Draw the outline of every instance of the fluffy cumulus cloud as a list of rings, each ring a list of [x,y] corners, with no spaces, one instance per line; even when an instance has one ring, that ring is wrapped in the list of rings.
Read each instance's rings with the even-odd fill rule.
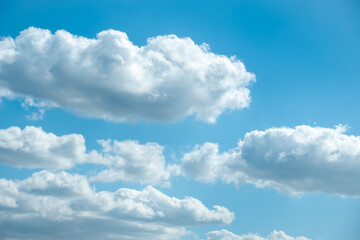
[[[73,134],[61,136],[57,136],[51,133],[47,133],[40,128],[29,126],[22,129],[15,127],[11,127],[7,129],[0,129],[0,163],[17,167],[36,168],[44,168],[54,170],[71,168],[77,163],[81,163],[86,160],[85,147],[85,141],[82,135],[77,134]]]
[[[170,176],[176,172],[177,166],[166,164],[165,158],[163,154],[163,147],[155,143],[149,143],[141,144],[136,141],[127,140],[123,141],[109,140],[97,140],[102,147],[101,151],[92,150],[86,152],[85,140],[81,134],[73,134],[58,136],[52,133],[47,133],[42,128],[29,126],[22,129],[15,127],[11,127],[7,129],[0,129],[0,163],[10,165],[16,167],[37,168],[55,170],[69,169],[73,167],[77,164],[87,163],[101,165],[107,168],[90,178],[92,181],[113,182],[119,180],[129,182],[138,182],[142,184],[148,184],[170,186]]]
[[[100,157],[100,162],[107,165],[108,169],[102,171],[96,175],[90,178],[91,181],[112,182],[119,180],[134,182],[139,182],[143,184],[154,184],[166,186],[170,186],[170,174],[175,172],[176,166],[166,165],[165,157],[163,153],[163,147],[156,143],[138,144],[140,142],[128,140],[124,141],[100,140],[99,142],[102,147],[102,153]]]
[[[229,224],[234,218],[234,214],[224,207],[218,206],[209,209],[198,200],[190,197],[179,199],[168,196],[150,186],[140,191],[126,188],[121,188],[114,192],[104,191],[97,192],[89,184],[85,176],[63,172],[53,173],[45,170],[35,173],[31,177],[21,181],[16,181],[0,179],[0,239],[65,239],[178,239],[187,233],[186,226],[213,224]]]
[[[188,153],[185,153],[182,159],[182,171],[187,175],[199,181],[210,183],[214,183],[219,176],[225,179],[226,175],[224,175],[224,167],[227,162],[231,159],[235,157],[236,153],[235,151],[224,152],[220,154],[218,144],[210,143],[205,143],[202,145],[197,145],[194,150]]]
[[[301,236],[302,237],[297,237],[295,238],[287,235],[282,231],[274,231],[270,233],[267,237],[262,237],[257,234],[252,234],[242,235],[240,236],[233,233],[224,229],[223,229],[219,231],[212,231],[208,233],[207,234],[207,240],[309,240],[308,238]]]
[[[109,30],[98,33],[95,39],[76,36],[63,30],[56,31],[53,35],[49,30],[31,27],[21,32],[15,39],[8,37],[0,40],[0,87],[5,97],[5,91],[14,93],[20,97],[30,97],[40,101],[44,101],[85,116],[108,119],[115,121],[134,121],[138,120],[153,121],[173,121],[194,114],[201,120],[213,123],[219,115],[227,109],[242,109],[249,105],[250,99],[249,84],[255,79],[254,75],[246,71],[243,63],[233,57],[229,58],[225,56],[212,53],[206,44],[197,45],[189,38],[180,38],[174,35],[157,36],[148,40],[145,46],[136,46],[130,41],[125,33],[113,30]]]
[[[270,186],[288,194],[295,194],[309,192],[320,192],[352,196],[360,196],[360,184],[358,176],[360,169],[360,137],[345,134],[346,129],[341,126],[334,128],[311,127],[303,125],[292,128],[273,128],[263,131],[253,131],[246,134],[243,140],[240,140],[237,148],[224,153],[220,153],[216,144],[207,143],[197,148],[192,152],[184,155],[182,162],[184,174],[191,176],[201,181],[208,182],[219,180],[229,183],[233,182],[238,185],[245,183],[251,183],[261,187]],[[206,173],[202,170],[204,166],[208,166]]]
[[[309,192],[319,192],[352,196],[360,196],[360,183],[357,175],[360,170],[360,137],[345,134],[345,128],[340,126],[335,128],[325,128],[305,126],[299,126],[294,128],[273,128],[263,131],[253,131],[246,134],[243,140],[240,140],[237,148],[221,153],[217,144],[211,143],[196,146],[193,151],[184,154],[181,160],[181,165],[172,165],[167,163],[163,151],[163,147],[156,143],[147,143],[143,144],[132,140],[119,141],[113,140],[98,140],[102,150],[86,150],[84,137],[79,134],[72,134],[60,136],[44,132],[41,128],[29,127],[22,129],[16,127],[0,130],[0,163],[17,167],[38,168],[54,170],[69,169],[78,164],[88,163],[100,165],[102,169],[97,172],[91,172],[90,181],[107,182],[121,181],[166,186],[170,186],[171,178],[176,175],[185,175],[203,182],[212,183],[219,180],[228,183],[233,183],[238,186],[247,183],[254,184],[258,187],[265,187],[269,186],[287,194],[299,194]]]

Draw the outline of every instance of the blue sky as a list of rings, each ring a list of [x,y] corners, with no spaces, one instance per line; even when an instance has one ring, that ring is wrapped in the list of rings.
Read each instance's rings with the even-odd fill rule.
[[[288,239],[273,230],[281,231],[297,240],[302,238],[330,240],[358,238],[360,217],[359,187],[360,183],[360,128],[357,104],[359,100],[360,27],[359,2],[350,0],[310,1],[244,1],[121,1],[0,1],[0,98],[0,172],[2,191],[0,195],[0,209],[6,217],[0,218],[0,239],[88,239],[92,236],[98,239],[254,239],[248,233],[257,233],[265,239]],[[116,201],[99,206],[89,203],[106,201],[98,193],[103,191],[112,196],[119,187],[125,189],[122,197],[128,200],[120,205],[130,208],[129,201],[136,205],[133,211],[118,210]],[[98,223],[100,229],[94,228],[96,221],[77,208],[81,201],[97,219],[117,219]],[[204,204],[203,209],[185,197],[191,197]],[[153,211],[156,216],[150,217],[138,209]],[[136,190],[142,197],[132,199],[131,190]],[[36,43],[45,40],[49,42],[38,50]],[[41,201],[50,203],[49,207],[35,207]],[[168,197],[172,197],[173,205],[162,204]],[[131,46],[124,36],[109,29],[126,33]],[[226,210],[212,209],[216,205],[223,206]],[[60,229],[67,229],[68,235],[62,235]],[[116,206],[111,210],[104,210],[107,205]],[[113,140],[99,144],[98,139]],[[203,218],[197,218],[193,206]],[[81,231],[74,230],[71,225],[78,226]]]

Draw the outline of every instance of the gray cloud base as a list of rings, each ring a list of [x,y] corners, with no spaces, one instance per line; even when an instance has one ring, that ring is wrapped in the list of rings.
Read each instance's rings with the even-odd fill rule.
[[[254,75],[246,71],[244,64],[238,60],[209,52],[207,44],[197,45],[189,38],[179,38],[174,35],[159,36],[148,39],[147,45],[140,47],[135,45],[130,41],[125,33],[113,30],[99,32],[96,39],[90,39],[73,35],[63,30],[57,31],[53,34],[48,30],[31,27],[21,32],[17,38],[5,38],[0,41],[0,96],[6,96],[11,92],[21,97],[28,97],[43,101],[52,106],[58,106],[86,116],[106,119],[114,121],[174,121],[187,116],[195,114],[198,119],[208,122],[215,122],[217,117],[227,109],[241,109],[247,107],[250,101],[250,92],[247,86],[256,79]]]

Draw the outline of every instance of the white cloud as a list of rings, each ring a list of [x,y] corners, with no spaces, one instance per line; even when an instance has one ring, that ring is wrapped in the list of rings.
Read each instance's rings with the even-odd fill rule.
[[[224,166],[229,160],[229,159],[234,157],[235,152],[227,152],[219,154],[219,148],[217,144],[211,143],[205,143],[202,145],[197,145],[192,152],[187,153],[183,155],[182,162],[182,167],[183,171],[189,176],[199,181],[211,183],[215,182],[218,177],[227,177],[223,175],[224,171]]]
[[[165,159],[163,152],[163,147],[156,143],[148,143],[142,144],[136,141],[128,140],[123,141],[109,140],[98,140],[102,147],[100,151],[86,151],[85,140],[81,134],[72,134],[60,136],[44,132],[41,128],[27,127],[22,130],[16,127],[0,130],[0,163],[17,167],[40,168],[53,170],[70,169],[76,164],[89,163],[102,165],[107,168],[90,176],[90,181],[107,182],[121,181],[166,186],[170,186],[172,176],[179,175],[186,175],[203,182],[212,183],[218,180],[228,183],[234,183],[238,186],[245,183],[255,184],[258,188],[269,186],[287,194],[299,194],[309,192],[319,192],[351,196],[360,196],[360,186],[357,175],[360,170],[360,137],[347,135],[343,126],[335,129],[305,126],[299,126],[295,128],[273,128],[263,131],[254,131],[247,133],[243,140],[239,141],[237,148],[221,153],[217,144],[207,143],[195,147],[193,151],[183,155],[181,166],[168,164]]]
[[[3,98],[11,99],[14,98],[14,94],[10,91],[7,89],[0,87],[0,103],[2,102]]]
[[[234,214],[224,207],[216,206],[211,210],[204,206],[199,200],[189,197],[182,199],[170,197],[150,186],[140,191],[126,188],[121,188],[114,192],[103,191],[97,192],[90,186],[85,176],[71,174],[64,172],[54,173],[43,170],[22,181],[16,181],[0,179],[0,239],[10,238],[33,239],[145,239],[177,239],[186,234],[186,226],[213,224],[229,224],[234,218]]]
[[[219,154],[217,145],[208,143],[196,148],[192,153],[185,154],[182,163],[183,173],[205,182],[212,182],[219,180],[229,183],[233,182],[238,185],[245,183],[251,183],[261,187],[270,186],[288,194],[296,194],[308,192],[319,192],[352,196],[360,196],[360,184],[358,176],[360,169],[360,137],[345,134],[345,128],[340,126],[333,129],[329,128],[313,127],[303,125],[292,128],[273,128],[263,131],[253,131],[246,134],[244,139],[239,142],[238,148]]]
[[[46,109],[57,107],[57,105],[51,102],[43,101],[34,101],[34,99],[27,97],[21,105],[21,106],[27,110],[30,110],[30,108],[36,108],[34,109],[38,111],[32,112],[31,113],[31,114],[26,116],[28,120],[34,121],[37,120],[41,120],[43,117]]]
[[[179,38],[174,35],[159,36],[148,39],[147,45],[140,47],[135,45],[130,41],[125,33],[113,30],[101,31],[94,40],[73,35],[63,30],[59,30],[53,34],[48,30],[31,27],[21,32],[17,39],[5,38],[0,41],[0,87],[10,90],[19,96],[29,97],[42,101],[46,101],[79,114],[92,117],[108,119],[115,121],[134,121],[138,120],[153,121],[173,121],[194,114],[201,120],[214,123],[218,116],[227,109],[241,109],[247,107],[250,101],[250,92],[247,87],[255,79],[254,75],[246,71],[244,65],[241,61],[221,55],[212,54],[206,45],[197,45],[189,38]]]
[[[67,169],[72,167],[77,163],[81,163],[86,160],[85,147],[85,141],[82,135],[76,134],[71,134],[58,137],[52,133],[46,133],[40,128],[28,126],[22,130],[17,127],[11,127],[7,129],[0,129],[0,163],[17,167],[38,168],[43,168],[55,170],[60,169]]]
[[[102,147],[99,152],[95,150],[87,152],[84,137],[80,134],[73,134],[58,136],[52,133],[47,133],[40,128],[28,126],[23,129],[16,127],[11,127],[7,129],[0,129],[0,163],[10,165],[15,167],[38,168],[54,170],[71,169],[75,164],[90,163],[103,165],[109,167],[96,175],[91,177],[91,181],[110,182],[118,181],[133,182],[138,182],[142,184],[149,184],[166,186],[170,186],[170,176],[175,174],[178,166],[166,164],[165,158],[163,154],[163,147],[155,143],[150,143],[140,144],[139,142],[130,140],[121,141],[111,140],[97,140]]]
[[[165,185],[169,186],[170,182],[169,180],[171,171],[166,166],[165,156],[163,154],[163,147],[156,143],[138,144],[140,142],[128,140],[119,142],[115,140],[98,140],[102,147],[102,153],[100,157],[100,162],[109,166],[109,168],[100,172],[97,175],[90,178],[91,181],[112,182],[119,180],[134,182],[139,182],[143,184],[148,184]]]
[[[212,231],[208,233],[207,234],[207,240],[309,240],[308,238],[301,236],[302,237],[297,237],[295,238],[287,235],[282,231],[274,231],[270,233],[267,237],[262,237],[257,234],[252,234],[252,233],[245,235],[241,235],[241,236],[233,234],[233,233],[224,229],[223,229],[219,231]]]

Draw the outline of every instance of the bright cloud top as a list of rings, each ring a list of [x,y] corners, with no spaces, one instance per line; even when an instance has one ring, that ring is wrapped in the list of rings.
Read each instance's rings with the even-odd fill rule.
[[[270,233],[267,237],[262,237],[257,234],[252,234],[242,235],[240,236],[228,231],[224,229],[223,229],[219,231],[212,231],[208,233],[207,234],[207,240],[309,240],[308,238],[301,236],[302,237],[297,237],[295,238],[287,235],[282,231],[274,231]]]
[[[185,154],[182,160],[183,173],[205,183],[220,180],[228,183],[232,182],[238,185],[245,183],[250,183],[260,187],[270,186],[288,194],[295,194],[309,192],[320,192],[352,196],[360,196],[360,183],[359,179],[360,163],[360,137],[345,134],[345,128],[340,126],[333,129],[329,128],[313,127],[303,125],[292,128],[273,128],[263,131],[253,131],[246,134],[244,139],[239,141],[238,148],[219,154],[218,144],[207,143],[196,147],[193,152]]]
[[[246,71],[244,64],[233,57],[229,58],[225,56],[211,53],[207,44],[197,45],[189,38],[180,38],[174,35],[159,36],[148,39],[147,45],[139,47],[135,45],[130,41],[125,33],[113,30],[99,32],[96,39],[90,39],[73,35],[63,30],[59,30],[53,34],[48,30],[31,27],[21,32],[17,38],[5,38],[0,41],[0,87],[21,97],[30,97],[41,101],[45,101],[82,115],[116,121],[134,121],[138,120],[153,121],[173,121],[194,114],[201,120],[209,122],[215,122],[217,117],[227,109],[241,109],[247,107],[250,101],[250,92],[247,87],[255,79],[254,75]]]
[[[97,192],[91,188],[85,176],[69,174],[65,172],[53,173],[44,170],[36,173],[31,177],[21,181],[16,181],[0,179],[0,236],[7,238],[36,239],[143,239],[178,239],[186,233],[186,226],[213,224],[230,224],[234,218],[234,214],[224,207],[216,206],[211,210],[204,206],[199,200],[189,197],[182,199],[170,197],[150,186],[140,191],[124,188],[119,189],[114,192],[103,191]]]

